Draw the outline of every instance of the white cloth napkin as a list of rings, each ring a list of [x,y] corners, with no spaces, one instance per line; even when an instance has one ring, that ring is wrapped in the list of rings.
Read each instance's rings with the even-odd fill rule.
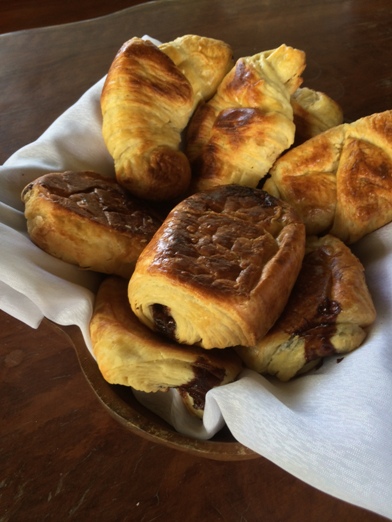
[[[178,431],[203,439],[209,438],[226,423],[236,439],[300,479],[338,498],[378,513],[392,519],[392,320],[392,226],[387,226],[365,238],[356,247],[356,253],[365,266],[367,279],[378,313],[377,321],[364,345],[338,363],[336,358],[329,359],[319,370],[288,383],[279,383],[260,376],[250,371],[245,371],[237,382],[208,392],[203,423],[188,417],[176,393],[159,394],[164,400],[157,405],[157,394],[135,393],[139,400],[171,422]],[[8,159],[0,171],[0,308],[32,327],[37,327],[44,316],[61,325],[76,324],[81,328],[87,347],[91,350],[88,326],[98,279],[96,275],[69,265],[51,257],[33,245],[27,236],[20,194],[24,186],[34,178],[51,171],[91,169],[108,176],[113,175],[113,166],[102,139],[99,98],[103,83],[103,78],[84,94],[79,101],[56,120],[38,140],[24,147]]]

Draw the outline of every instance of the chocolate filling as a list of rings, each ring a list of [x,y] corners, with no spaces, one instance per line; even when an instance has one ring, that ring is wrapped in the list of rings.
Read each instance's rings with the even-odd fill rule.
[[[221,384],[225,376],[225,370],[222,368],[217,368],[209,365],[207,361],[201,357],[200,357],[193,366],[194,374],[194,378],[189,382],[177,388],[182,396],[189,395],[193,400],[193,408],[200,410],[204,410],[206,393],[211,389]]]
[[[171,339],[176,340],[175,334],[176,330],[176,323],[171,315],[169,307],[156,303],[151,306],[152,311],[152,315],[156,330]]]
[[[342,308],[339,303],[330,299],[332,284],[332,275],[331,264],[333,260],[329,259],[329,254],[325,249],[321,248],[304,256],[302,268],[285,311],[281,319],[281,327],[292,336],[301,336],[305,342],[305,355],[307,363],[320,357],[326,357],[337,353],[331,339],[336,331],[336,320]]]

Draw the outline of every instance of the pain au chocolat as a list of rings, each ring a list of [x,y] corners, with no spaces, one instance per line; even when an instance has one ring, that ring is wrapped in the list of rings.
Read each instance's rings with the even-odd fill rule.
[[[90,330],[93,350],[99,368],[105,380],[112,384],[130,386],[136,390],[147,392],[162,392],[174,387],[179,391],[185,404],[192,413],[199,417],[203,415],[205,395],[209,389],[234,381],[242,369],[242,362],[234,350],[204,350],[200,348],[179,345],[152,331],[140,322],[131,310],[127,296],[127,280],[113,276],[106,277],[99,287],[90,324]]]
[[[181,202],[171,211],[160,228],[140,256],[130,280],[128,293],[131,306],[136,316],[152,330],[159,331],[182,344],[198,345],[206,349],[243,345],[252,346],[268,331],[283,310],[300,268],[305,249],[305,233],[304,226],[290,206],[261,190],[237,185],[226,185],[192,195]]]
[[[327,235],[322,238],[309,238],[301,270],[286,307],[279,319],[267,334],[253,347],[237,348],[237,352],[243,360],[246,366],[260,373],[273,375],[283,381],[289,380],[321,359],[336,354],[344,354],[352,351],[361,345],[367,334],[367,328],[374,322],[376,314],[372,299],[367,286],[362,264],[345,244],[335,236]]]
[[[209,102],[200,104],[190,122],[187,132],[186,152],[192,165],[192,191],[198,191],[208,189],[218,185],[234,183],[252,187],[256,187],[261,179],[266,175],[276,159],[282,152],[291,146],[294,140],[295,128],[293,121],[293,111],[290,101],[291,94],[298,88],[302,81],[301,73],[305,67],[305,53],[283,44],[276,49],[261,52],[255,55],[238,59],[235,65],[220,83],[216,93]]]
[[[324,132],[287,152],[276,161],[270,172],[271,176],[265,183],[263,187],[267,192],[286,201],[292,205],[305,223],[308,236],[329,233],[339,238],[347,244],[352,244],[367,234],[392,221],[392,109],[384,112],[364,117],[350,124],[345,123]]]
[[[28,184],[22,192],[22,199],[25,205],[25,214],[29,236],[35,244],[48,253],[58,258],[86,269],[129,277],[133,271],[136,260],[163,220],[144,203],[127,193],[115,180],[103,177],[97,173],[85,171],[81,172],[66,171],[46,174]]]
[[[162,49],[150,42],[136,37],[124,43],[111,64],[101,95],[101,105],[103,121],[102,132],[107,148],[113,159],[118,182],[138,197],[151,200],[170,200],[182,195],[190,183],[191,173],[188,159],[181,149],[182,134],[198,102],[212,94],[231,63],[232,52],[228,45],[218,40],[189,35],[164,45]]]

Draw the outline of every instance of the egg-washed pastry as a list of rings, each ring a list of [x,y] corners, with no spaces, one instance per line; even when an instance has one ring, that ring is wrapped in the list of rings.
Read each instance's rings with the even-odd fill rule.
[[[240,58],[222,81],[212,99],[204,104],[200,104],[191,120],[187,132],[186,152],[192,166],[192,191],[198,191],[208,189],[218,185],[234,183],[254,188],[267,173],[278,156],[293,144],[295,132],[290,96],[302,82],[301,74],[305,66],[305,52],[283,45],[276,49],[262,52],[252,56]]]
[[[103,137],[109,152],[113,158],[117,181],[137,197],[153,200],[163,200],[177,197],[188,187],[190,180],[190,167],[186,156],[179,149],[182,131],[186,125],[192,112],[194,97],[190,83],[170,59],[152,43],[138,38],[132,38],[123,45],[115,57],[108,72],[101,95],[101,105],[103,121],[102,127]]]
[[[307,235],[320,235],[330,233],[348,244],[352,244],[367,234],[392,221],[392,109],[384,112],[364,117],[350,124],[345,123],[324,132],[289,151],[277,160],[270,172],[271,176],[262,187],[271,194],[291,204],[305,223]]]
[[[294,111],[295,135],[295,144],[297,145],[331,128],[339,125],[343,123],[343,111],[339,104],[325,93],[306,87],[299,87],[292,95],[290,100]]]
[[[287,381],[311,366],[315,362],[332,355],[348,353],[359,347],[366,337],[367,329],[375,320],[376,312],[366,283],[363,266],[357,258],[343,242],[331,235],[320,238],[309,238],[301,270],[287,305],[282,315],[265,337],[254,346],[236,349],[246,366],[260,373],[273,375],[283,381]]]
[[[231,347],[239,344],[252,346],[268,331],[283,310],[301,266],[305,245],[305,233],[304,226],[290,206],[272,197],[262,190],[236,185],[226,185],[190,196],[181,202],[172,210],[139,258],[129,284],[129,301],[134,312],[141,321],[153,330],[159,331],[182,344],[198,345],[206,349]]]
[[[140,322],[130,309],[127,294],[128,281],[118,277],[110,276],[105,278],[98,290],[90,325],[90,330],[93,350],[99,368],[105,380],[112,384],[130,386],[136,390],[147,392],[167,391],[170,387],[178,389],[185,404],[193,414],[201,417],[204,409],[205,395],[209,389],[234,381],[242,369],[242,362],[233,350],[204,350],[200,348],[179,345],[153,332]]]
[[[201,100],[209,100],[215,93],[224,76],[227,74],[234,64],[233,57],[233,52],[229,44],[220,40],[197,35],[190,34],[179,37],[172,41],[159,45],[160,50],[170,57],[175,64],[181,71],[191,84],[194,94],[194,109]]]
[[[188,187],[191,175],[189,161],[181,149],[182,134],[198,102],[206,96],[211,96],[212,92],[225,74],[231,62],[232,51],[224,42],[203,37],[185,36],[160,48],[148,41],[135,37],[124,43],[111,64],[101,95],[101,105],[103,120],[102,132],[108,150],[113,158],[117,180],[132,193],[141,198],[158,201],[174,199],[181,195]],[[204,86],[202,80],[207,77],[208,81]],[[204,72],[198,76],[202,67]],[[211,57],[209,64],[206,58]]]
[[[53,256],[86,269],[129,277],[133,270],[136,260],[163,220],[143,202],[130,195],[113,179],[105,178],[94,172],[85,171],[81,172],[66,171],[46,174],[31,182],[23,189],[22,198],[25,205],[25,214],[29,236],[36,245]]]

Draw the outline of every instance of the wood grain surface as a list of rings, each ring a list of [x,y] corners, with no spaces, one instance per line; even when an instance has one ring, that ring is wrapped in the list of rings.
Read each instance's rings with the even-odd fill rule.
[[[53,521],[148,521],[303,522],[373,522],[385,520],[380,516],[334,498],[293,477],[262,457],[238,462],[222,462],[201,458],[154,443],[132,434],[110,416],[99,402],[86,381],[69,337],[61,329],[45,320],[36,331],[0,311],[0,522]],[[306,50],[308,63],[305,78],[307,86],[324,90],[342,104],[347,121],[392,107],[392,79],[390,67],[392,18],[389,0],[274,0],[240,0],[233,2],[218,0],[161,0],[148,2],[101,18],[95,17],[133,5],[137,2],[79,0],[30,2],[20,0],[0,6],[0,111],[0,164],[21,147],[35,139],[88,88],[105,74],[118,47],[130,36],[148,34],[164,41],[190,32],[221,38],[229,42],[238,56],[273,47],[283,42]],[[58,24],[85,20],[71,25]]]
[[[76,22],[105,15],[131,7],[139,4],[146,3],[152,0],[112,0],[109,2],[106,0],[70,0],[61,2],[57,0],[20,0],[12,0],[12,2],[1,1],[0,34],[10,32],[45,26],[56,25]]]

